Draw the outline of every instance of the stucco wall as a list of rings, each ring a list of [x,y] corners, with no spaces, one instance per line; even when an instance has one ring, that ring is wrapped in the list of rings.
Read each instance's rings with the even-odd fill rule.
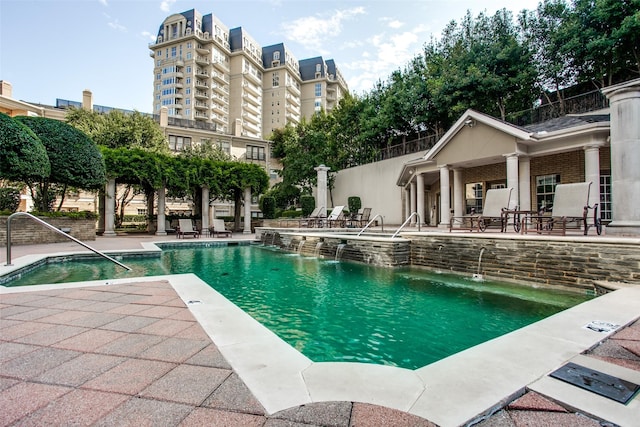
[[[405,220],[402,216],[402,196],[403,188],[395,185],[404,163],[421,157],[426,152],[419,152],[395,158],[343,170],[337,174],[334,187],[331,193],[329,204],[333,201],[333,205],[347,205],[348,196],[357,196],[361,198],[363,208],[368,207],[372,208],[371,218],[377,214],[383,215],[385,225],[400,224]]]

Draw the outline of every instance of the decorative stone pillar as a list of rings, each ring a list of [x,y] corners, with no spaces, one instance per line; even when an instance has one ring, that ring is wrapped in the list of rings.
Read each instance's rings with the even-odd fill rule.
[[[251,192],[251,188],[247,187],[244,191],[244,225],[243,234],[251,234],[252,230],[251,229],[251,198],[252,200]]]
[[[592,182],[589,195],[589,206],[593,207],[596,204],[600,204],[600,169],[599,146],[588,146],[584,148],[585,154],[585,182]]]
[[[462,175],[462,169],[456,167],[453,171],[453,177],[454,181],[453,190],[453,201],[454,217],[460,217],[464,215],[464,206],[465,192]]]
[[[611,171],[612,221],[606,228],[606,234],[611,235],[621,235],[640,236],[640,97],[640,78],[628,82],[612,86],[601,91],[610,99],[610,131]]]
[[[201,189],[201,220],[202,228],[201,233],[208,233],[209,227],[210,221],[209,223],[210,213],[210,204],[209,200],[210,194],[208,185],[203,185]]]
[[[408,215],[410,215],[414,213],[412,212],[416,212],[417,206],[417,185],[415,180],[410,182],[410,211]],[[410,224],[414,225],[416,224],[416,220],[415,216],[411,218]]]
[[[506,156],[507,187],[512,188],[509,204],[506,208],[513,209],[519,205],[519,172],[518,168],[519,164],[519,159],[517,154],[510,154]]]
[[[531,188],[530,165],[530,157],[519,156],[519,165],[518,169],[519,179],[519,210],[531,211]]]
[[[420,173],[416,173],[416,211],[418,214],[422,225],[425,223],[425,204],[424,181],[424,176]]]
[[[157,190],[157,225],[155,235],[163,236],[167,234],[165,224],[165,205],[166,199],[165,194],[165,187],[163,186]]]
[[[110,237],[116,237],[115,228],[115,208],[116,186],[115,179],[108,179],[105,189],[105,228],[103,236]]]
[[[317,171],[317,195],[316,206],[322,208],[319,213],[320,216],[326,217],[327,213],[327,175],[330,168],[326,166],[322,164],[314,169]]]
[[[448,228],[450,220],[450,186],[449,169],[448,165],[443,165],[439,167],[440,169],[440,221],[439,228]]]

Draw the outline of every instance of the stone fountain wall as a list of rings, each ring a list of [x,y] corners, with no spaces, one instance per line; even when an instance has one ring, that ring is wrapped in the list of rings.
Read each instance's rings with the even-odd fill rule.
[[[279,230],[263,230],[260,238],[264,244],[276,246],[286,251],[299,253],[303,255],[359,262],[388,267],[411,265],[441,272],[448,272],[469,276],[476,275],[505,282],[550,287],[580,292],[593,292],[595,281],[618,282],[640,284],[640,239],[623,240],[619,239],[568,237],[554,237],[546,239],[495,237],[482,234],[460,235],[445,233],[427,233],[404,235],[405,239],[350,239],[346,235],[331,237],[312,236],[307,233],[296,234]]]
[[[411,264],[445,272],[452,272],[467,275],[480,274],[485,277],[513,283],[532,284],[581,291],[593,291],[595,281],[605,281],[635,283],[640,284],[640,245],[637,240],[621,241],[614,241],[603,239],[572,239],[567,237],[552,239],[517,239],[440,235],[411,235]]]

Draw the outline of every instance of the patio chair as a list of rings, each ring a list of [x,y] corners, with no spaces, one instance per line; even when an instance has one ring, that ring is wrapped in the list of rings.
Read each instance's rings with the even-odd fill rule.
[[[527,233],[531,231],[542,233],[566,235],[567,223],[575,223],[577,229],[584,228],[583,235],[587,235],[590,226],[595,226],[597,234],[600,235],[602,231],[602,225],[598,213],[598,206],[597,202],[594,206],[589,206],[589,200],[590,188],[593,182],[580,182],[582,183],[560,184],[556,185],[553,204],[548,214],[546,208],[541,209],[540,212],[527,215],[522,219],[522,232]],[[594,212],[592,225],[587,224],[588,212],[591,208]]]
[[[350,227],[360,227],[360,228],[365,226],[369,220],[372,208],[363,208],[362,212],[358,213],[346,223]]]
[[[211,236],[225,236],[232,237],[232,233],[231,231],[226,229],[225,224],[223,219],[213,219],[212,221],[212,225],[213,226],[209,227],[209,232]]]
[[[179,219],[178,222],[179,222],[177,232],[177,238],[183,238],[187,235],[193,235],[194,238],[198,238],[200,233],[197,230],[190,219]]]
[[[171,225],[169,220],[165,220],[165,232],[168,233],[174,233],[177,231]]]
[[[506,215],[510,206],[510,200],[512,187],[497,189],[489,189],[486,194],[483,207],[483,212],[480,214],[474,214],[461,217],[450,217],[449,232],[454,229],[459,230],[480,231],[484,232],[488,227],[499,223],[501,232],[506,231]]]
[[[309,215],[308,217],[304,218],[299,218],[298,223],[299,227],[314,227],[317,223],[318,220],[322,218],[321,214],[322,215],[324,207],[316,207]]]
[[[321,219],[318,221],[319,227],[325,227],[343,226],[345,222],[343,210],[345,206],[335,206],[332,210],[330,214],[325,219]]]

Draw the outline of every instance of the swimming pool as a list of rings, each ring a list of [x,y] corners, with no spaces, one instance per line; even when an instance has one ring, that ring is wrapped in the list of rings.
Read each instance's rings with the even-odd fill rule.
[[[527,325],[585,300],[584,296],[489,282],[478,283],[461,277],[435,274],[409,267],[388,269],[355,263],[337,262],[283,253],[255,246],[203,247],[194,246],[186,249],[165,249],[160,258],[127,259],[126,263],[134,269],[130,274],[105,261],[74,261],[50,264],[45,268],[35,270],[9,285],[51,283],[52,276],[59,282],[192,272],[308,357],[314,361],[353,361],[397,366],[413,369],[423,366],[480,343]]]

